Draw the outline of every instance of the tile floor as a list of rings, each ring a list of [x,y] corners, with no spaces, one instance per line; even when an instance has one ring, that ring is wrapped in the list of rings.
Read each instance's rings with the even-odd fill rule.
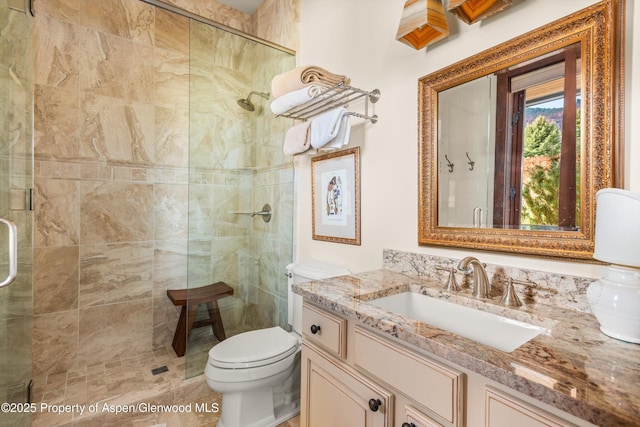
[[[208,387],[203,374],[185,380],[185,357],[177,358],[172,348],[161,349],[90,366],[83,366],[34,379],[33,395],[37,410],[32,419],[32,427],[53,427],[62,426],[85,427],[152,427],[183,427],[214,426],[220,416],[214,409],[222,404],[221,395]],[[297,417],[277,427],[299,427],[299,417]],[[167,371],[154,375],[151,370],[166,365]],[[123,411],[130,408],[139,410],[135,412],[115,414],[115,410]]]

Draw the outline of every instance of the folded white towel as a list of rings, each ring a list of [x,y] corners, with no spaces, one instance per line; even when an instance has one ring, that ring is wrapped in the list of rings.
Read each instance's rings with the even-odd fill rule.
[[[310,143],[313,148],[319,148],[326,145],[337,137],[343,126],[349,127],[348,120],[343,120],[347,111],[345,107],[337,107],[319,115],[314,118],[311,123],[310,136]],[[347,129],[342,130],[346,133]]]
[[[350,116],[345,114],[341,118],[338,132],[335,138],[319,149],[319,150],[338,149],[349,144],[350,134],[351,127],[349,121]]]
[[[310,147],[309,131],[311,123],[307,121],[292,127],[287,131],[283,148],[284,155],[293,155],[307,151]]]
[[[312,100],[321,94],[327,88],[316,85],[310,86],[287,93],[273,100],[270,106],[273,113],[277,115],[281,114],[292,109]]]

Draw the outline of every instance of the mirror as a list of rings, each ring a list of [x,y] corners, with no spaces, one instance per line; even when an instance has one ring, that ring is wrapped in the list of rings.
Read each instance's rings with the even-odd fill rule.
[[[419,79],[420,155],[419,183],[419,243],[592,260],[594,230],[595,194],[600,188],[622,186],[622,81],[622,24],[624,20],[624,0],[606,0]]]

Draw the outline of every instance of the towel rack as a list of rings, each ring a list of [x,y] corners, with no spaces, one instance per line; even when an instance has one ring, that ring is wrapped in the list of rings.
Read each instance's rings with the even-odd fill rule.
[[[342,106],[364,97],[365,103],[364,114],[353,112],[349,112],[346,114],[368,120],[375,124],[378,119],[378,115],[369,115],[369,103],[376,103],[380,97],[380,92],[377,88],[370,92],[341,83],[328,88],[309,101],[276,116],[296,119],[305,120],[334,108]]]

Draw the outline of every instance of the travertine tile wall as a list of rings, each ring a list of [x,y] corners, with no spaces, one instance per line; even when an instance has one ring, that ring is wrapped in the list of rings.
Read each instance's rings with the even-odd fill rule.
[[[34,330],[33,363],[35,375],[103,361],[128,353],[143,351],[171,342],[178,312],[166,298],[166,289],[186,287],[189,203],[197,192],[189,195],[189,21],[136,0],[37,0],[35,24],[35,172],[36,200],[34,238]],[[254,167],[213,174],[214,162],[204,161],[201,173],[220,187],[199,188],[209,207],[219,206],[220,197],[206,193],[211,189],[230,192],[229,183],[247,186],[250,191],[234,193],[254,195],[254,179],[264,172]],[[210,238],[201,252],[206,265],[227,265]],[[253,200],[245,201],[239,199],[224,207],[252,208]],[[210,160],[215,153],[197,150],[195,159]],[[234,102],[254,82],[247,82],[229,102]],[[281,158],[258,167],[278,168]],[[202,226],[213,212],[212,208],[199,219]],[[206,11],[216,10],[216,2],[209,1]],[[245,17],[233,25],[252,25]],[[212,235],[224,238],[224,230],[217,229]],[[290,191],[290,181],[281,186],[282,191]],[[275,189],[278,179],[268,182]],[[287,195],[276,196],[288,203]],[[237,126],[243,138],[245,128]],[[258,247],[251,248],[259,258]],[[267,16],[274,23],[279,17]]]
[[[265,0],[262,4],[251,17],[252,29],[252,34],[261,38],[291,49],[295,51],[299,49],[298,27],[299,19],[299,11],[298,4],[299,0]]]
[[[248,15],[214,0],[160,0],[166,3],[175,6],[206,18],[293,50],[298,50],[299,39],[297,26],[299,21],[298,10],[298,0],[265,0],[252,16]]]
[[[272,76],[294,67],[294,56],[200,23],[191,23],[191,99],[190,210],[190,253],[189,284],[197,286],[222,280],[236,289],[235,298],[221,299],[220,304],[228,335],[251,329],[272,326],[279,323],[281,310],[286,313],[286,278],[283,273],[292,256],[292,191],[293,173],[291,159],[281,153],[283,136],[291,122],[275,118],[270,112],[267,100],[255,95],[251,98],[256,110],[251,112],[239,108],[237,101],[253,91],[269,93]],[[260,211],[264,203],[269,203],[274,211],[271,222],[266,223],[260,218],[236,213]],[[232,56],[209,54],[216,51],[235,52]]]

